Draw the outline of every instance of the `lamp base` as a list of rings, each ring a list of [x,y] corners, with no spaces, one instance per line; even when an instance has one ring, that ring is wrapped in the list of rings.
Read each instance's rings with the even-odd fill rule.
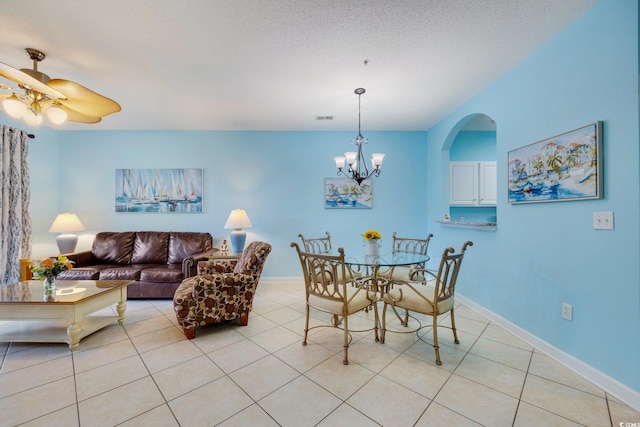
[[[57,245],[61,254],[66,254],[74,252],[77,245],[78,237],[74,234],[59,234],[56,239]]]
[[[230,240],[234,253],[239,253],[243,252],[246,239],[246,233],[241,229],[234,229],[230,234]]]

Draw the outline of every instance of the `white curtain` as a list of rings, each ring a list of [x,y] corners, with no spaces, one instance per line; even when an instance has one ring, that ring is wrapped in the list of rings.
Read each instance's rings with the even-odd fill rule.
[[[31,257],[32,229],[30,205],[30,183],[27,157],[28,153],[27,132],[1,125],[0,146],[0,189],[1,193],[0,202],[0,286],[20,282],[20,270],[19,261],[21,257]]]

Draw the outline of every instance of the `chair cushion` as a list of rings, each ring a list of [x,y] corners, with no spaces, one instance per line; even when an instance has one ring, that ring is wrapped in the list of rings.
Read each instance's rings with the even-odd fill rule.
[[[384,297],[384,303],[393,305],[416,312],[429,315],[434,314],[434,306],[432,302],[434,298],[435,287],[431,284],[424,285],[420,284],[414,284],[412,285],[398,285],[387,293]],[[438,302],[438,314],[445,313],[453,308],[454,302],[454,297],[449,298]]]
[[[371,304],[371,300],[368,298],[366,289],[351,286],[347,286],[347,300],[351,299],[347,307],[347,314],[351,314],[363,309]],[[309,305],[318,309],[332,314],[341,315],[343,314],[343,304],[342,300],[329,299],[318,295],[310,293],[309,296]],[[373,293],[370,298],[374,298]]]

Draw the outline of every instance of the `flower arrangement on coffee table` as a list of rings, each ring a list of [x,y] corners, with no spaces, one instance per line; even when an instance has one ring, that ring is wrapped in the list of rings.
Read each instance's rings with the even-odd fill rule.
[[[65,255],[61,255],[56,258],[46,258],[39,261],[32,261],[30,268],[34,279],[44,281],[44,288],[45,292],[54,292],[56,288],[56,277],[62,272],[73,268],[73,261],[68,259]]]

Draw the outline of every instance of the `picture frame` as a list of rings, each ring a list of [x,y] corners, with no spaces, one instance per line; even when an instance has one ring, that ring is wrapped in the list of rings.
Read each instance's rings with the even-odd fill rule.
[[[371,209],[373,205],[373,194],[372,183],[370,179],[364,180],[360,185],[352,179],[340,177],[324,178],[324,207],[327,209]]]
[[[599,121],[519,148],[508,151],[508,200],[510,204],[598,199],[603,197],[603,167],[602,134],[603,122]]]
[[[203,197],[203,169],[191,168],[181,169],[116,169],[115,178],[115,212],[150,213],[202,213]]]

